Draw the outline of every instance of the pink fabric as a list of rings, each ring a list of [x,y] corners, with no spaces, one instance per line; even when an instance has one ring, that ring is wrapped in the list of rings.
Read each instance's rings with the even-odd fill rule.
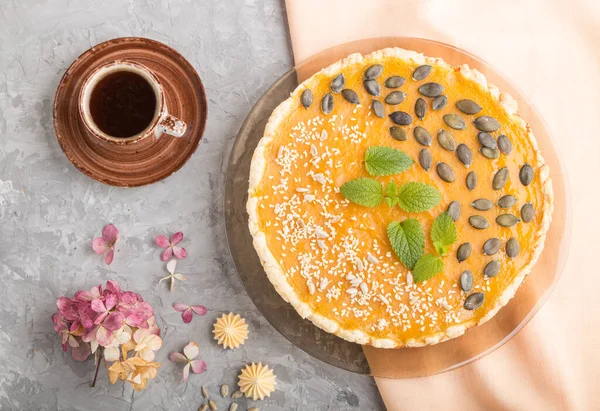
[[[428,38],[458,46],[479,56],[506,74],[527,94],[549,124],[570,177],[573,212],[573,229],[570,256],[563,274],[553,294],[537,315],[515,338],[487,357],[455,371],[426,378],[402,380],[375,378],[388,410],[600,410],[600,398],[595,392],[600,385],[600,278],[596,256],[600,247],[600,220],[597,216],[597,206],[600,202],[600,160],[600,139],[597,134],[600,129],[600,4],[597,0],[564,1],[532,0],[431,0],[427,1],[357,0],[287,0],[286,4],[294,56],[299,62],[328,47],[363,38],[383,36],[408,36]]]

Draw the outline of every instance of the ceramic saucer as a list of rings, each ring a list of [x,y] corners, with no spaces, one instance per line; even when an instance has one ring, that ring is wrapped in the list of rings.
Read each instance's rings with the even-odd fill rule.
[[[181,168],[197,149],[206,125],[207,106],[204,88],[199,76],[189,62],[175,50],[164,44],[150,39],[129,37],[113,39],[96,45],[78,57],[65,73],[58,87],[55,98],[53,115],[55,132],[60,145],[69,160],[82,172],[92,178],[106,184],[125,187],[140,186],[156,182],[169,176]],[[78,107],[78,95],[85,79],[94,69],[111,61],[124,59],[137,61],[152,70],[164,87],[169,113],[187,122],[187,131],[181,139],[165,135],[158,139],[145,139],[136,144],[119,146],[105,142],[90,135],[86,130],[80,117]]]

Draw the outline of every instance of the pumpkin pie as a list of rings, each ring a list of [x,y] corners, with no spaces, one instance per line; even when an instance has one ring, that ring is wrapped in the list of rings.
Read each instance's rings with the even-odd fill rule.
[[[351,342],[389,348],[434,344],[458,336],[493,317],[515,294],[542,251],[553,208],[551,179],[530,127],[518,114],[516,101],[488,82],[481,73],[465,65],[456,68],[439,59],[397,48],[387,48],[365,56],[355,53],[309,77],[273,112],[253,156],[249,179],[248,215],[253,242],[266,273],[277,292],[303,316],[325,330]]]

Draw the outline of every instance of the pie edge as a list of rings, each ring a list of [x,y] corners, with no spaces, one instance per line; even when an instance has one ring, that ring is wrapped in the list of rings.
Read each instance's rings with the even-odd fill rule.
[[[249,217],[248,224],[253,240],[253,245],[260,259],[266,274],[280,296],[294,307],[301,317],[308,319],[320,328],[350,342],[382,348],[416,347],[435,344],[463,335],[467,329],[484,323],[490,319],[513,298],[516,292],[539,258],[543,249],[546,236],[552,219],[553,205],[553,189],[548,167],[545,163],[530,126],[518,114],[518,104],[508,93],[502,92],[494,85],[488,82],[483,74],[465,64],[458,67],[458,74],[478,84],[492,96],[505,110],[508,115],[525,129],[534,151],[536,163],[534,168],[539,168],[544,202],[542,222],[533,246],[533,252],[530,260],[499,297],[494,307],[483,317],[479,320],[448,327],[445,331],[415,339],[410,339],[403,344],[390,339],[374,338],[362,331],[342,328],[340,324],[313,311],[308,304],[301,301],[292,286],[288,283],[284,272],[268,247],[265,234],[259,228],[258,201],[254,193],[262,180],[267,164],[264,153],[280,123],[296,108],[296,99],[317,74],[332,76],[338,73],[347,66],[359,63],[365,59],[378,59],[386,57],[393,57],[405,60],[410,60],[418,64],[434,64],[453,69],[457,69],[440,58],[427,57],[420,53],[395,47],[382,49],[366,55],[355,53],[348,56],[314,74],[298,86],[285,101],[280,104],[272,113],[265,127],[265,132],[254,152],[250,168],[247,210]]]

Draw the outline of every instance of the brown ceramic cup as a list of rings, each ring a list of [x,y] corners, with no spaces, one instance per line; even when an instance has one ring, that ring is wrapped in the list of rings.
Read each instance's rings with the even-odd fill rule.
[[[79,111],[83,124],[91,135],[106,142],[119,145],[133,144],[152,136],[157,140],[163,133],[176,137],[183,137],[187,127],[184,121],[173,116],[168,113],[163,87],[155,74],[147,67],[137,62],[126,60],[117,60],[94,69],[85,80],[78,99]],[[144,130],[134,135],[127,137],[114,137],[101,130],[95,122],[90,109],[90,101],[95,88],[101,80],[108,75],[122,71],[134,73],[146,80],[153,90],[156,101],[154,116]]]

